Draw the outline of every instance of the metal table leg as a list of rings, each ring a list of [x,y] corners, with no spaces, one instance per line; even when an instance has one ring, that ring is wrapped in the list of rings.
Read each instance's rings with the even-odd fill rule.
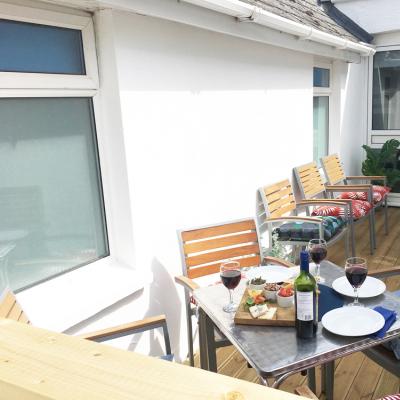
[[[315,368],[311,368],[307,370],[307,376],[308,386],[313,393],[316,393],[316,379]]]
[[[208,365],[208,370],[213,372],[217,372],[217,368],[216,349],[215,337],[214,324],[207,314],[205,317],[206,321],[205,331],[207,340]]]
[[[203,310],[199,309],[198,312],[199,337],[200,359],[200,368],[207,370],[208,370],[208,352],[207,343],[206,330],[205,328],[206,322],[205,318],[206,316]]]
[[[334,390],[334,371],[335,367],[334,360],[322,365],[322,390],[325,394],[325,396],[326,400],[333,400]]]
[[[213,372],[217,372],[216,348],[215,343],[214,325],[212,321],[206,314],[202,309],[199,309],[199,335],[200,357],[200,365],[202,369],[208,370]]]

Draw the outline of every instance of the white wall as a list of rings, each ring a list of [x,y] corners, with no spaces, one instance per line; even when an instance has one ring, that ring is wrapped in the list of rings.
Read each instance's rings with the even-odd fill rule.
[[[363,59],[360,64],[349,64],[339,61],[333,63],[332,72],[333,76],[331,101],[333,102],[331,112],[331,116],[334,120],[331,125],[329,153],[339,153],[347,175],[359,175],[361,172],[361,164],[365,157],[365,152],[361,146],[366,143],[367,135],[367,59]]]
[[[132,207],[136,266],[141,271],[153,271],[154,281],[138,300],[126,306],[125,312],[119,311],[121,319],[125,313],[148,315],[164,312],[167,316],[175,349],[186,340],[182,292],[173,282],[173,276],[182,272],[175,229],[225,221],[254,215],[255,191],[259,186],[291,176],[293,166],[308,162],[312,157],[312,72],[313,60],[310,56],[144,16],[115,13],[115,32],[116,54]],[[90,328],[103,324],[104,320],[92,324]],[[113,323],[119,319],[113,314]]]

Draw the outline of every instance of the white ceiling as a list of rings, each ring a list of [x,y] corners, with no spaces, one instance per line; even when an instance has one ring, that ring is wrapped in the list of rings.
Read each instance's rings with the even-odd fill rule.
[[[333,0],[333,2],[339,9],[367,31],[372,34],[394,31],[400,30],[400,0]]]

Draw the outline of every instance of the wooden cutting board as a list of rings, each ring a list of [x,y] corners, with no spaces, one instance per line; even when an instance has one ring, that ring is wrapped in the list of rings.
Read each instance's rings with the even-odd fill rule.
[[[277,309],[273,319],[268,319],[263,316],[257,318],[253,318],[248,310],[248,308],[246,305],[246,301],[249,296],[246,289],[243,295],[240,303],[236,312],[234,319],[234,324],[251,325],[278,326],[295,326],[295,309],[294,305],[289,308],[285,308],[279,307],[277,303],[268,302],[268,307],[273,307]]]

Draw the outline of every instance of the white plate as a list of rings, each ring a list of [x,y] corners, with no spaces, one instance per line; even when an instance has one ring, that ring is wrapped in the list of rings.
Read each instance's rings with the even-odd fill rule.
[[[261,277],[266,280],[266,283],[275,283],[282,282],[289,279],[293,276],[293,271],[289,268],[281,266],[275,265],[270,265],[266,266],[262,266],[249,268],[245,273],[247,279],[250,280],[256,278]]]
[[[385,292],[386,287],[385,283],[375,278],[366,276],[367,278],[359,289],[359,298],[368,298],[377,296]],[[350,284],[345,275],[335,280],[332,284],[332,288],[339,293],[350,297],[354,297],[354,289]]]
[[[335,309],[330,311],[323,316],[321,321],[324,328],[335,334],[343,336],[363,336],[372,334],[378,331],[384,326],[385,320],[381,314],[369,308],[363,307],[356,307],[347,306]]]

